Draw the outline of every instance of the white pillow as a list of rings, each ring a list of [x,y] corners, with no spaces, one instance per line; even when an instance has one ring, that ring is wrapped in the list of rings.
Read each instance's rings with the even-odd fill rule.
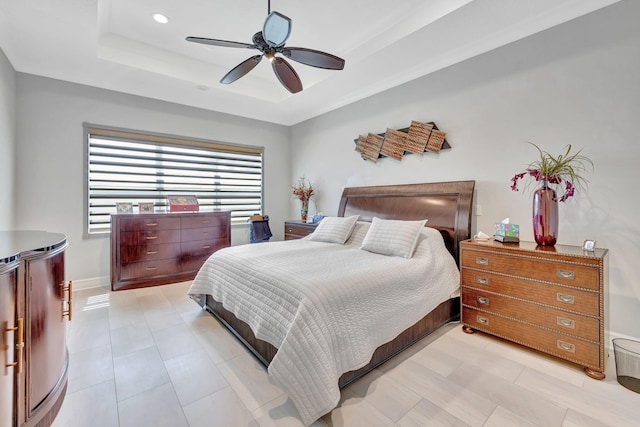
[[[362,244],[361,248],[370,252],[386,255],[398,256],[406,258],[411,258],[415,250],[420,235],[427,221],[426,219],[418,221],[386,220],[374,217],[372,223]]]
[[[360,215],[355,215],[348,217],[324,217],[320,222],[314,231],[309,237],[309,240],[323,242],[343,244],[347,241],[351,234]]]

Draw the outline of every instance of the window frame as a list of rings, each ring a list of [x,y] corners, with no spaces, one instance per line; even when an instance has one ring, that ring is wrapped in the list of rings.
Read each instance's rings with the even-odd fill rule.
[[[255,146],[231,143],[151,132],[106,126],[88,123],[83,123],[84,167],[83,191],[84,195],[83,212],[83,232],[84,238],[104,237],[110,235],[110,227],[101,231],[90,231],[90,224],[90,169],[90,135],[104,136],[109,139],[116,139],[121,138],[127,141],[151,144],[156,143],[164,146],[198,148],[220,153],[222,152],[239,154],[260,155],[260,186],[259,213],[264,212],[264,183],[265,167],[264,158],[265,150],[264,146]],[[243,224],[239,219],[234,221],[232,216],[232,225]]]

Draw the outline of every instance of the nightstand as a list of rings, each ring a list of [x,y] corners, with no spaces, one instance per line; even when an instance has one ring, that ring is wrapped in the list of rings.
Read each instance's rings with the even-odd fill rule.
[[[607,292],[607,271],[608,249],[584,251],[581,247],[561,245],[549,247],[538,246],[532,242],[521,242],[517,244],[504,244],[493,240],[485,241],[468,240],[461,243],[461,321],[465,332],[481,331],[581,365],[588,376],[597,379],[605,379],[605,312]]]
[[[307,223],[300,220],[289,220],[285,222],[285,234],[284,236],[285,240],[289,240],[298,239],[302,238],[312,233],[315,229],[318,223]]]

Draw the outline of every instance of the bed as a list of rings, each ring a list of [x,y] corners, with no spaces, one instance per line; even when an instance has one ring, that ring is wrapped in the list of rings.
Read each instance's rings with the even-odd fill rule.
[[[335,406],[339,398],[339,390],[443,325],[459,318],[458,275],[452,288],[452,268],[457,273],[459,242],[470,237],[474,181],[344,188],[337,217],[359,220],[346,244],[312,242],[307,239],[231,247],[216,253],[203,265],[188,294],[221,321],[268,368],[270,379],[287,391],[298,409],[304,423],[309,424]],[[415,253],[410,259],[372,254],[359,249],[371,228],[385,220],[401,220],[414,223],[425,219],[429,222],[422,229]],[[304,277],[291,278],[290,267],[298,270],[308,257],[305,251],[311,251],[316,257],[337,266],[319,273],[308,267]],[[429,274],[440,264],[448,272],[435,280],[447,282],[447,287],[414,285],[416,275]],[[388,304],[384,298],[400,299],[409,306],[393,317],[385,311]],[[381,296],[382,302],[360,296],[368,285],[377,286],[370,293]],[[350,334],[350,329],[363,330],[368,327],[366,322],[375,322],[365,337]],[[337,298],[362,300],[365,308]],[[262,303],[272,299],[279,304],[276,308]],[[401,287],[386,286],[384,281],[402,283]],[[378,257],[372,264],[367,257]],[[248,282],[259,281],[259,287]],[[437,257],[430,254],[439,249]],[[322,283],[315,279],[323,275]],[[346,296],[334,296],[344,291]]]

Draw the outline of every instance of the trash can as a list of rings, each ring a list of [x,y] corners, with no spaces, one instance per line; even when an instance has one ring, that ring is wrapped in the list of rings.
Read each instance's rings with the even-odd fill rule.
[[[613,344],[616,368],[617,381],[624,387],[637,393],[640,393],[640,342],[621,338],[612,339]]]

